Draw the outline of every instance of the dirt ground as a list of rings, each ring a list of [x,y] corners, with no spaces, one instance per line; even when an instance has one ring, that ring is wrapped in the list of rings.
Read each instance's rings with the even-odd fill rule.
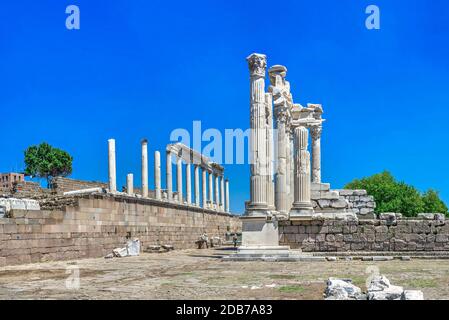
[[[424,260],[375,262],[349,261],[325,262],[223,262],[219,257],[232,251],[223,249],[187,250],[156,254],[143,254],[137,257],[106,259],[102,258],[71,261],[42,263],[0,268],[0,299],[197,299],[322,299],[326,279],[330,277],[349,278],[364,290],[367,277],[378,270],[389,278],[392,284],[403,286],[406,289],[418,289],[424,292],[425,299],[449,299],[449,260]]]

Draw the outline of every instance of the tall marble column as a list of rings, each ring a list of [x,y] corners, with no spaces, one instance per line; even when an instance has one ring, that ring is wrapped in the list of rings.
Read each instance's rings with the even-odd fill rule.
[[[266,127],[267,131],[266,147],[267,159],[266,163],[267,167],[267,176],[266,174],[267,182],[267,202],[269,210],[275,210],[274,180],[273,179],[273,109],[272,104],[273,97],[271,93],[266,93],[265,97],[267,117]]]
[[[208,207],[212,209],[213,207],[213,180],[212,171],[210,171],[208,172],[209,180],[209,198],[208,196],[209,203]]]
[[[219,178],[217,174],[214,174],[215,188],[215,197],[214,201],[215,205],[215,208],[218,212],[219,208],[219,182],[218,180]]]
[[[294,196],[295,184],[294,176],[295,172],[294,165],[294,155],[295,151],[294,142],[294,132],[290,131],[292,130],[290,128],[289,141],[289,156],[290,154],[289,161],[289,185],[289,202],[288,204],[290,209],[292,208],[294,200]]]
[[[160,200],[161,198],[161,168],[160,153],[159,151],[155,151],[154,158],[154,173],[155,195],[156,199]]]
[[[224,194],[225,196],[224,183],[224,178],[223,174],[220,178],[220,209],[221,211],[225,211],[224,209],[225,203],[225,199]]]
[[[141,165],[142,193],[142,197],[148,197],[148,141],[144,138],[141,143],[141,149],[142,147],[141,154],[142,152],[141,159]]]
[[[108,156],[109,184],[109,191],[114,194],[117,190],[116,179],[116,155],[115,140],[113,139],[109,139],[108,142]]]
[[[251,216],[254,215],[266,215],[268,210],[267,193],[266,141],[267,139],[266,120],[265,83],[266,61],[266,56],[261,54],[251,54],[247,59],[250,72],[250,127],[251,131],[250,136],[250,156],[251,160],[250,201],[247,207],[247,214]]]
[[[312,182],[315,183],[321,183],[321,140],[322,126],[318,126],[316,127],[312,127],[310,128],[312,140]]]
[[[195,201],[195,205],[199,207],[200,205],[200,201],[199,182],[199,167],[196,163],[194,166],[194,191]]]
[[[286,123],[287,119],[285,113],[280,112],[276,115],[277,129],[277,161],[276,180],[275,199],[276,211],[283,215],[287,215],[289,211],[287,204],[288,193],[287,192],[287,176],[286,178],[287,170],[287,147],[286,143],[287,139],[286,134]]]
[[[166,156],[166,183],[167,195],[167,199],[168,201],[172,201],[173,199],[173,189],[172,170],[172,156],[170,151],[167,151]]]
[[[177,187],[178,201],[179,203],[183,203],[183,192],[182,165],[182,157],[179,157],[178,155],[177,160]]]
[[[188,163],[186,165],[186,198],[187,204],[191,204],[192,203],[191,186],[191,165],[192,164]]]
[[[225,181],[225,189],[226,187],[225,196],[225,210],[226,212],[230,212],[230,207],[229,190],[229,181],[227,178]]]
[[[207,208],[207,172],[205,168],[202,168],[202,204],[203,208]]]
[[[295,181],[294,199],[293,208],[291,212],[291,216],[309,215],[313,214],[313,207],[311,201],[311,188],[310,165],[310,154],[307,149],[308,143],[308,130],[304,127],[296,127],[294,132],[295,150],[294,177]]]
[[[133,195],[134,193],[133,185],[134,187],[133,178],[133,174],[128,174],[127,177],[127,194],[129,195]]]

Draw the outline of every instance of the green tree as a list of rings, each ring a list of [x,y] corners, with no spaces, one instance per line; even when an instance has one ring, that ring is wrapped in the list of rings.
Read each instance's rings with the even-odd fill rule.
[[[424,209],[426,213],[443,213],[447,215],[449,215],[448,208],[445,204],[440,198],[438,192],[432,189],[430,189],[424,193],[422,198],[424,203]]]
[[[35,177],[47,179],[47,185],[50,186],[51,178],[59,176],[69,176],[72,172],[72,165],[73,159],[67,152],[53,147],[47,143],[44,142],[39,145],[29,147],[25,152],[25,174]]]
[[[356,179],[346,185],[344,189],[365,189],[369,194],[373,196],[376,202],[375,213],[390,212],[398,212],[410,217],[416,216],[419,213],[427,212],[448,214],[447,208],[436,192],[432,190],[427,191],[426,193],[422,194],[414,187],[403,182],[399,182],[387,171],[360,179]]]

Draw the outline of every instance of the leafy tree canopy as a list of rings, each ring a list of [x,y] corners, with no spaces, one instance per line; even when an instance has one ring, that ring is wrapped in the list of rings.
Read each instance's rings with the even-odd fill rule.
[[[47,143],[44,142],[39,145],[29,147],[25,152],[25,174],[35,177],[44,178],[47,180],[49,186],[51,178],[59,176],[69,176],[72,172],[72,165],[73,159],[67,152],[53,147]]]
[[[438,192],[431,189],[422,194],[414,187],[403,182],[399,182],[387,171],[360,179],[356,179],[346,185],[344,189],[365,189],[369,194],[373,196],[376,202],[375,213],[392,212],[398,212],[410,217],[416,216],[419,213],[441,213],[449,215],[448,209],[444,202],[439,197]]]

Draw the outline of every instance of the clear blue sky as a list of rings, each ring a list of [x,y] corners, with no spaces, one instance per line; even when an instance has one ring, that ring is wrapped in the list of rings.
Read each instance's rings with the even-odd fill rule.
[[[56,1],[52,0],[26,1],[17,0],[3,3],[0,13],[0,171],[23,170],[23,151],[27,146],[45,141],[70,152],[74,157],[74,178],[107,181],[107,138],[117,139],[117,152],[119,185],[124,185],[126,172],[134,172],[136,181],[140,179],[140,138],[148,137],[150,151],[163,150],[174,128],[192,128],[192,121],[201,119],[203,129],[247,128],[249,124],[249,79],[245,57],[252,52],[267,53],[269,65],[282,64],[287,66],[295,100],[304,105],[309,102],[323,104],[326,120],[322,142],[323,179],[337,189],[353,179],[389,169],[397,178],[424,190],[431,187],[440,191],[444,201],[449,202],[448,148],[449,140],[449,2],[444,0],[304,1],[249,1],[237,0],[177,1],[94,1],[90,0]],[[249,194],[249,171],[247,165],[230,165],[225,167],[231,182],[232,210],[241,213]],[[65,7],[70,4],[78,5],[81,12],[81,30],[65,29]],[[381,12],[381,30],[367,30],[365,8],[371,4],[379,5]]]

